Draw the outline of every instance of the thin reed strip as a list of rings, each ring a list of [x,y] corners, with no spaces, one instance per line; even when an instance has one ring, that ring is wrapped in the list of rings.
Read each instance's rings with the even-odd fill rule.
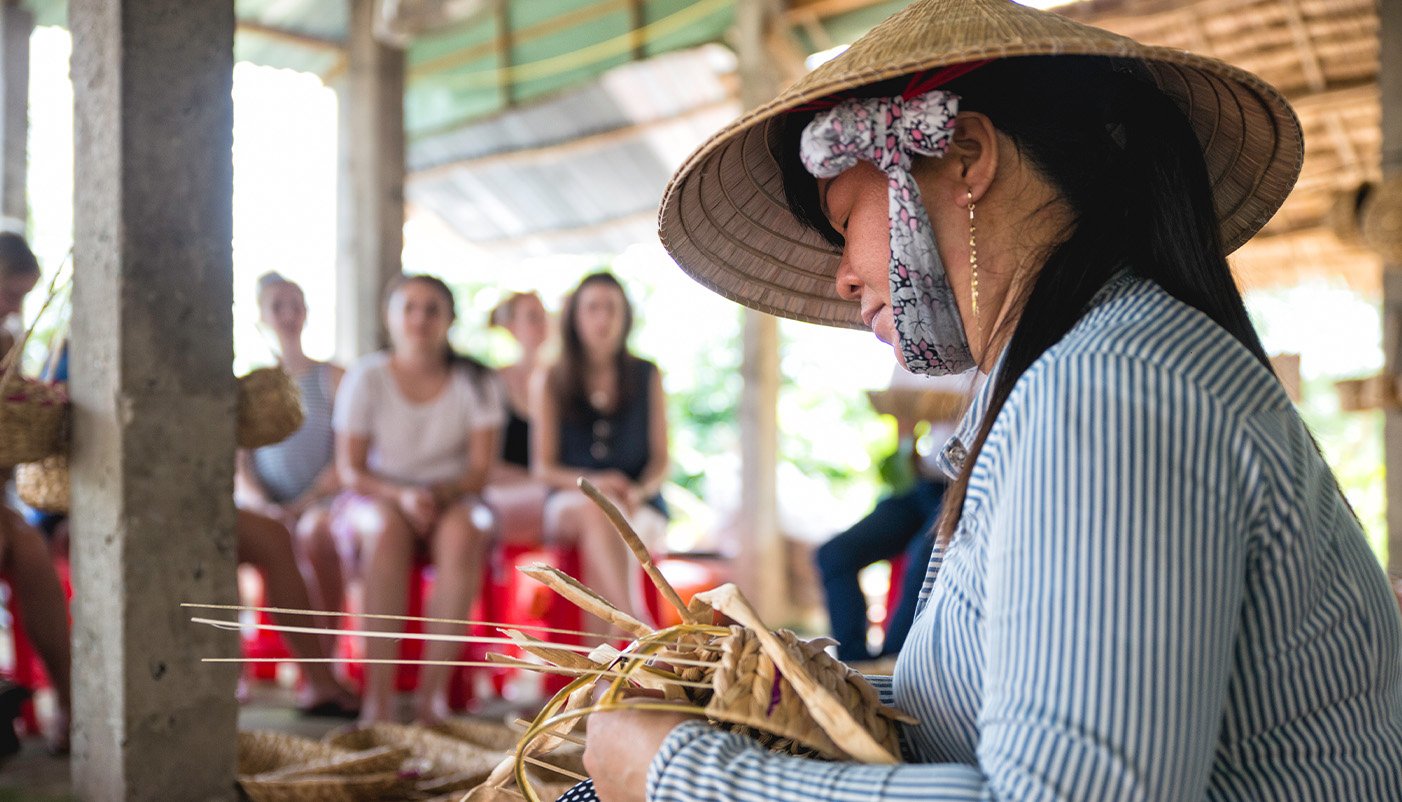
[[[236,621],[192,617],[190,621],[224,630],[238,630],[246,627],[261,631],[321,635],[338,635],[395,640],[414,640],[470,644],[475,643],[495,645],[519,645],[520,641],[503,637],[425,633],[389,632],[319,628],[258,623],[246,625]],[[552,648],[586,654],[597,648],[585,645],[548,643]],[[681,658],[668,658],[667,663],[705,667],[714,665],[713,661],[692,660]]]
[[[464,626],[485,626],[499,629],[508,626],[517,629],[525,629],[548,633],[589,637],[597,640],[608,641],[607,636],[586,631],[540,626],[514,624],[477,620],[467,620],[401,615],[345,612],[258,606],[196,603],[181,603],[182,607],[202,609],[310,616],[320,616],[428,623],[438,623]]]
[[[588,777],[569,770],[529,756],[523,758],[526,763],[549,770],[563,776],[582,782],[589,780]]]
[[[553,733],[553,736],[570,743],[580,746],[586,746],[586,740],[570,733]],[[523,733],[527,731],[532,727],[532,722],[519,718],[513,720],[511,723],[512,728]]]
[[[585,677],[617,679],[631,679],[632,675],[610,669],[577,669],[522,661],[511,663],[488,661],[468,661],[409,659],[363,659],[344,657],[321,657],[315,658],[279,657],[241,658],[202,658],[201,662],[246,664],[253,663],[341,663],[401,665],[493,668],[507,666],[544,673],[559,674],[572,677]],[[656,681],[684,687],[711,688],[710,684],[669,678],[664,674],[654,674]]]

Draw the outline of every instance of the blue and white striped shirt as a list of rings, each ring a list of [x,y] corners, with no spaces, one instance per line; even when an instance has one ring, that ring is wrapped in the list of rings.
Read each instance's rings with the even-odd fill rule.
[[[921,721],[902,732],[907,765],[885,766],[827,763],[769,754],[747,739],[693,722],[677,727],[649,767],[648,798],[666,802],[689,800],[1402,800],[1402,618],[1381,569],[1304,426],[1276,379],[1224,330],[1148,281],[1122,276],[1100,293],[1086,316],[1018,380],[974,466],[961,524],[946,551],[934,555],[917,617],[885,695]],[[956,460],[977,431],[992,382],[986,382],[947,451]]]

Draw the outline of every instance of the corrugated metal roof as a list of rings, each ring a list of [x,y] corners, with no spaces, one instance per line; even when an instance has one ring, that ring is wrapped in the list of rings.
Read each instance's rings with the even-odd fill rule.
[[[655,209],[667,180],[687,154],[741,110],[733,89],[734,58],[720,46],[709,46],[619,67],[571,93],[446,134],[413,143],[409,152],[412,175],[405,194],[411,203],[435,213],[472,244],[507,259],[562,252],[613,252],[655,234]]]
[[[407,50],[406,127],[409,136],[407,200],[434,213],[473,244],[506,257],[568,252],[614,252],[655,235],[655,209],[667,179],[688,153],[737,114],[734,56],[717,43],[733,23],[734,0],[508,0],[504,17],[489,10],[413,39]],[[237,0],[236,59],[310,72],[329,80],[342,72],[349,12],[346,0]],[[812,50],[842,39],[904,3],[896,0],[870,0],[798,25]],[[65,24],[67,0],[26,0],[40,24]],[[819,4],[794,2],[794,10]]]

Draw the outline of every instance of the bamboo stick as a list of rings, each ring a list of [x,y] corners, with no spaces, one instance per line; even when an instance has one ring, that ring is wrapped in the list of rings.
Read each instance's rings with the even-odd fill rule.
[[[615,504],[586,479],[582,477],[577,481],[580,489],[605,513],[624,542],[632,552],[653,584],[678,613],[684,622],[689,624],[702,623],[699,617],[690,609],[654,562],[648,549]]]

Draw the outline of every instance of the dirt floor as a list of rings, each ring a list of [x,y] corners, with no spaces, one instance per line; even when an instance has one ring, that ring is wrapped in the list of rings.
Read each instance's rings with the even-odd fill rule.
[[[56,758],[49,755],[41,738],[26,739],[20,753],[0,766],[0,802],[77,802],[71,792],[70,763],[67,758]],[[301,717],[295,710],[291,691],[274,685],[257,684],[250,687],[250,701],[241,707],[239,725],[241,730],[272,730],[319,739],[333,729],[347,725],[345,720]],[[480,703],[472,710],[475,717],[499,721],[511,714],[525,712],[531,705],[514,705],[499,699]],[[403,712],[408,716],[408,697],[403,697],[406,708]]]

